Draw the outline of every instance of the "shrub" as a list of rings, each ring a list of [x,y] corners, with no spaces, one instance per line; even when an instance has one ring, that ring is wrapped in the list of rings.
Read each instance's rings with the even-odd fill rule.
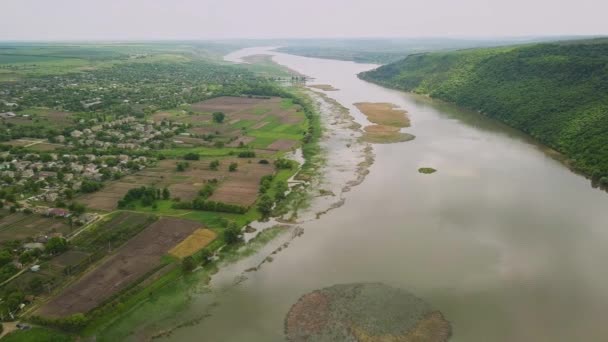
[[[254,158],[256,155],[254,151],[241,151],[243,152],[239,152],[238,155],[239,158]]]
[[[200,159],[200,155],[197,153],[192,152],[185,154],[183,158],[186,160],[198,160]]]

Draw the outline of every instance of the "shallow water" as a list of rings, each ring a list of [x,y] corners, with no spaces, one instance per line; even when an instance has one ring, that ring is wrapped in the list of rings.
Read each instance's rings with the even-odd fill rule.
[[[592,188],[586,179],[573,173],[522,134],[480,115],[422,97],[383,88],[357,79],[356,74],[374,67],[370,65],[285,55],[258,48],[231,54],[230,59],[249,54],[272,53],[276,62],[316,79],[312,83],[330,84],[340,90],[325,93],[349,109],[359,123],[367,124],[366,118],[352,105],[357,102],[391,102],[407,110],[413,125],[405,131],[417,137],[411,142],[374,146],[375,160],[365,181],[344,194],[345,204],[318,219],[303,222],[304,233],[256,272],[249,272],[235,286],[234,277],[256,262],[256,256],[223,269],[212,282],[213,293],[195,297],[183,317],[208,310],[212,315],[195,324],[175,330],[167,339],[173,341],[282,341],[284,316],[300,296],[313,290],[339,283],[382,282],[411,291],[442,311],[454,327],[453,341],[602,341],[608,339],[608,327],[603,316],[608,309],[608,275],[603,264],[608,258],[608,198],[604,192]],[[418,167],[434,167],[438,173],[427,175],[418,173]],[[257,257],[263,259],[274,247],[269,245]]]

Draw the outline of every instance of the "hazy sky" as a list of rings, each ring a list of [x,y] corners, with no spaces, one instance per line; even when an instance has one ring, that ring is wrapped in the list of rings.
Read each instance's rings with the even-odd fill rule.
[[[97,39],[193,39],[218,38],[360,37],[489,36],[554,35],[585,35],[608,34],[608,0],[0,0],[0,40]]]

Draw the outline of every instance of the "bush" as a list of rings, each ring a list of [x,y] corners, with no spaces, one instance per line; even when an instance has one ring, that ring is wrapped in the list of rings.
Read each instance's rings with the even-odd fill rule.
[[[200,155],[196,153],[192,152],[185,154],[183,158],[186,160],[198,160],[200,159]]]
[[[238,164],[234,162],[229,165],[229,171],[231,172],[235,172],[237,170],[238,166]]]
[[[238,155],[239,158],[255,158],[256,156],[255,152],[253,151],[241,151],[243,152],[239,152]]]
[[[291,160],[286,159],[282,158],[280,158],[276,160],[274,164],[277,169],[291,169],[293,168],[293,164]]]
[[[191,255],[187,257],[185,257],[182,261],[182,269],[185,273],[189,273],[193,271],[196,267],[196,263]]]
[[[220,165],[220,164],[219,160],[216,160],[212,161],[209,165],[210,169],[213,170],[218,170],[218,168]]]

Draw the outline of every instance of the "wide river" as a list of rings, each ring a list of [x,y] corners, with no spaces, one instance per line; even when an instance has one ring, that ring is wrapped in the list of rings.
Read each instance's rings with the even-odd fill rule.
[[[418,96],[377,86],[358,79],[357,74],[375,65],[292,56],[258,48],[243,50],[230,55],[227,59],[262,53],[271,54],[276,62],[316,79],[313,83],[328,84],[340,89],[326,94],[349,109],[357,121],[365,125],[367,120],[352,104],[359,102],[391,102],[407,110],[413,126],[405,131],[417,136],[412,142],[373,146],[375,160],[365,181],[347,193],[345,204],[318,219],[303,223],[304,234],[257,272],[252,272],[237,286],[226,280],[224,290],[217,293],[210,316],[198,322],[176,330],[168,339],[174,341],[283,341],[284,316],[295,301],[306,292],[340,283],[363,282],[381,282],[408,290],[436,306],[453,325],[453,341],[608,341],[608,324],[604,316],[608,310],[608,195],[592,188],[588,180],[574,173],[549,155],[545,149],[518,132],[481,115]],[[418,173],[418,167],[434,167],[438,173],[427,175]],[[187,311],[204,310],[202,301]],[[223,287],[221,280],[213,286]]]

